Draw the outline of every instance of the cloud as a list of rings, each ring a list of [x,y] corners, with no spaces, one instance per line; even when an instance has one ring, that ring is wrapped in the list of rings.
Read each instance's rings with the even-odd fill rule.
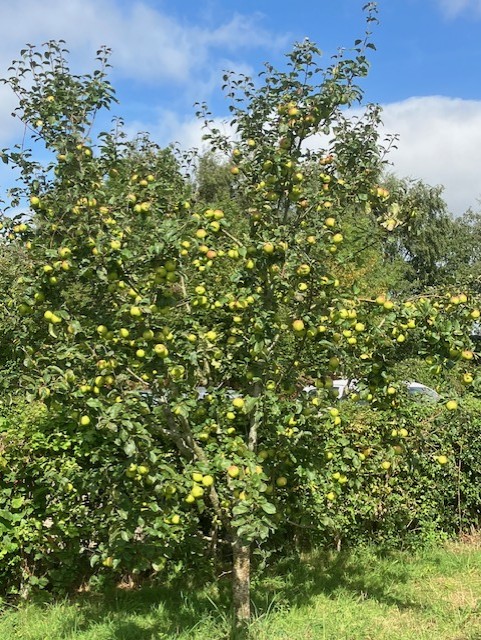
[[[22,20],[19,19],[17,6],[13,3],[3,3],[0,27],[0,60],[7,64],[28,41],[35,44],[52,39],[65,39],[73,57],[80,61],[86,54],[91,55],[102,43],[113,49],[112,61],[116,72],[132,79],[153,82],[164,80],[179,84],[189,82],[198,71],[205,67],[207,62],[214,63],[220,51],[233,53],[244,49],[263,48],[271,50],[286,45],[286,39],[261,28],[259,14],[250,15],[234,14],[230,20],[220,24],[205,26],[182,22],[167,13],[151,7],[139,0],[122,6],[114,0],[44,0],[40,4],[35,0],[22,0]]]
[[[141,0],[125,3],[114,0],[44,0],[41,4],[35,0],[22,0],[22,16],[20,20],[16,3],[2,3],[2,19],[0,23],[0,77],[8,75],[7,69],[13,59],[18,58],[26,43],[37,45],[50,40],[64,40],[69,51],[68,60],[74,73],[91,72],[96,51],[104,44],[112,49],[113,83],[119,87],[119,80],[126,80],[130,83],[125,91],[127,103],[145,111],[152,108],[135,99],[135,93],[150,93],[158,101],[158,94],[165,88],[165,93],[176,97],[185,104],[206,99],[217,89],[224,69],[235,69],[251,73],[249,66],[238,59],[240,52],[245,59],[247,51],[254,49],[265,49],[271,52],[286,46],[287,38],[262,28],[260,14],[248,14],[234,13],[228,20],[199,24],[182,20]],[[0,148],[19,138],[19,130],[9,115],[16,101],[0,85]]]
[[[390,153],[389,159],[393,164],[393,171],[400,176],[419,178],[431,185],[444,185],[444,197],[452,214],[461,215],[470,207],[479,208],[478,200],[481,196],[481,183],[479,177],[481,162],[481,101],[465,100],[440,96],[427,97],[415,97],[399,102],[383,105],[383,133],[399,133],[398,148]]]
[[[481,182],[479,178],[481,163],[481,102],[438,96],[413,97],[403,101],[383,105],[382,117],[383,123],[380,129],[381,138],[387,135],[398,134],[397,148],[391,150],[388,159],[391,164],[388,169],[400,177],[419,179],[432,186],[441,185],[445,188],[443,194],[452,215],[461,215],[469,208],[480,209],[478,201],[481,196]],[[153,139],[161,145],[177,142],[184,149],[196,148],[207,149],[208,145],[202,141],[203,133],[202,122],[194,118],[180,116],[172,111],[159,111],[150,125],[137,121],[129,124],[128,133],[132,136],[139,131],[149,131]],[[322,136],[314,136],[306,146],[313,148],[326,145],[326,139]],[[215,118],[214,125],[227,135],[233,135],[232,130],[224,121]],[[355,110],[356,115],[361,115],[361,111]]]
[[[139,121],[135,121],[128,124],[126,131],[128,137],[132,138],[141,132],[148,132],[150,138],[161,146],[166,146],[170,144],[174,144],[184,150],[197,149],[202,152],[209,150],[209,143],[203,140],[203,136],[207,131],[204,127],[203,121],[194,117],[182,117],[172,111],[167,110],[159,112],[154,122],[149,126]],[[217,129],[224,135],[231,138],[234,138],[234,131],[226,121],[220,118],[214,118],[211,124],[211,126]]]
[[[452,18],[458,15],[466,10],[473,10],[476,12],[481,14],[481,0],[438,0],[441,7],[446,16]]]

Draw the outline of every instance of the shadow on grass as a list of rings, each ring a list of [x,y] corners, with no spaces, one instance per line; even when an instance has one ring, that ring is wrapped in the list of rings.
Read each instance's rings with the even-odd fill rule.
[[[230,625],[230,585],[227,577],[215,585],[206,583],[205,578],[189,574],[164,586],[145,586],[132,590],[111,589],[95,594],[82,594],[75,598],[76,616],[65,616],[58,639],[75,637],[78,633],[93,632],[96,626],[108,625],[109,633],[108,637],[117,640],[172,640],[180,636],[187,639],[195,637],[195,629],[201,626],[205,631],[203,637],[213,640],[227,639]],[[315,553],[303,560],[293,557],[278,561],[253,581],[252,596],[255,614],[261,617],[275,610],[288,609],[294,606],[308,606],[316,596],[338,597],[341,593],[358,601],[373,599],[380,603],[404,609],[419,609],[420,605],[410,600],[404,589],[399,589],[413,576],[402,555],[395,553],[383,557],[369,550],[364,553],[357,549],[355,552]]]
[[[395,606],[401,609],[417,609],[421,606],[412,600],[405,591],[397,588],[401,585],[405,585],[412,576],[411,571],[399,553],[385,554],[376,554],[371,550],[361,551],[357,549],[354,553],[348,551],[313,554],[302,561],[297,558],[287,558],[276,563],[275,574],[271,571],[259,581],[254,590],[254,602],[257,610],[261,614],[270,608],[301,606],[309,605],[314,597],[321,595],[332,597],[343,594],[359,601],[370,599],[389,606]]]
[[[72,638],[81,633],[93,633],[96,627],[108,627],[108,637],[117,640],[170,640],[181,636],[189,639],[198,625],[215,630],[216,635],[211,635],[211,640],[222,640],[228,637],[229,619],[229,598],[213,585],[196,585],[194,580],[185,579],[173,582],[170,586],[143,586],[137,589],[107,589],[95,594],[86,593],[75,597],[76,615],[62,621],[60,634],[55,639]]]

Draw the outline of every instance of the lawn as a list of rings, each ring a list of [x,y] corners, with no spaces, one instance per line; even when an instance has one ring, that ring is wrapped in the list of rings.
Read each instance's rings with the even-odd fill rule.
[[[254,616],[250,637],[262,640],[481,640],[481,544],[474,538],[467,541],[417,553],[399,552],[381,555],[370,548],[336,554],[311,554],[301,562],[290,560],[279,563],[256,580],[253,588]],[[0,639],[5,640],[220,640],[228,638],[229,617],[225,597],[213,586],[193,589],[184,578],[182,587],[144,587],[140,589],[117,589],[107,594],[82,593],[73,599],[46,603],[28,603],[17,607],[4,606],[0,621]]]

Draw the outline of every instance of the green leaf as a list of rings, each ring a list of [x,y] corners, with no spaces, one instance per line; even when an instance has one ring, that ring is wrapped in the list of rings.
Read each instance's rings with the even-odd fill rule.
[[[261,505],[262,510],[267,514],[271,515],[275,514],[277,510],[274,504],[266,502]]]
[[[18,509],[22,506],[24,502],[24,497],[22,496],[18,496],[20,497],[13,498],[12,501],[12,508],[14,509]]]

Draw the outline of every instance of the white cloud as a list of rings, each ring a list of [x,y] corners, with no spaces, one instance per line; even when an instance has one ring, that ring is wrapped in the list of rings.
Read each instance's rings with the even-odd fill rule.
[[[475,12],[481,13],[481,0],[438,0],[439,3],[443,11],[447,16],[451,18],[456,16],[466,10],[474,9]]]
[[[0,24],[0,60],[6,65],[28,41],[35,44],[51,39],[64,39],[72,52],[72,57],[78,60],[105,44],[113,49],[112,61],[117,72],[131,78],[154,82],[160,79],[180,83],[186,82],[219,51],[229,52],[258,47],[270,49],[286,45],[285,37],[277,36],[262,28],[259,23],[259,16],[235,14],[229,21],[209,28],[181,22],[170,16],[145,4],[141,0],[128,4],[124,10],[116,0],[46,0],[40,3],[36,0],[22,0],[22,18],[15,3],[2,3],[2,20]]]
[[[401,102],[384,105],[382,118],[384,123],[383,132],[399,134],[398,149],[391,152],[389,159],[394,164],[393,169],[396,174],[421,179],[431,185],[441,185],[445,186],[444,197],[452,213],[459,216],[470,207],[479,208],[477,200],[481,195],[481,101],[464,100],[439,96],[413,97]]]
[[[21,123],[17,118],[13,118],[11,115],[14,109],[17,105],[17,101],[15,95],[4,85],[0,85],[0,103],[1,107],[0,128],[0,148],[3,142],[15,136],[17,140],[20,138],[23,127]]]
[[[392,165],[388,168],[399,176],[422,180],[432,186],[440,185],[444,187],[443,196],[451,213],[461,216],[469,207],[480,209],[477,198],[481,198],[481,101],[473,101],[437,96],[415,97],[399,102],[383,105],[381,135],[400,134],[396,149],[392,149],[388,158]],[[127,129],[131,136],[141,130],[148,130],[154,139],[162,146],[177,141],[183,149],[198,148],[208,149],[208,145],[202,141],[203,131],[201,121],[188,117],[183,118],[171,111],[161,111],[151,126],[140,122],[132,122]],[[216,119],[213,124],[227,135],[232,135],[232,129],[223,121]],[[308,146],[312,148],[325,145],[326,141],[321,135],[310,140]],[[355,110],[356,115],[361,115],[361,111]]]
[[[75,72],[91,71],[95,51],[104,44],[112,49],[113,77],[123,77],[131,82],[126,99],[145,108],[135,97],[135,91],[142,91],[147,83],[158,89],[163,83],[178,89],[182,99],[190,103],[205,99],[219,86],[222,71],[227,68],[250,72],[250,67],[235,60],[235,54],[256,48],[264,48],[271,51],[286,46],[286,39],[261,27],[259,15],[242,15],[238,13],[226,21],[203,25],[181,21],[161,9],[156,9],[141,0],[123,4],[118,0],[55,0],[22,0],[20,17],[18,4],[2,2],[2,19],[0,23],[0,78],[8,74],[7,69],[13,59],[19,57],[21,49],[28,43],[38,45],[49,40],[65,40],[70,53],[68,59]],[[9,116],[15,102],[12,95],[0,86],[0,148],[18,139],[18,132]]]
[[[149,133],[149,137],[161,146],[166,146],[170,144],[177,144],[182,150],[197,149],[202,152],[209,150],[209,144],[202,139],[206,132],[203,123],[200,119],[188,117],[181,117],[176,113],[172,111],[161,111],[156,120],[150,127],[139,121],[135,121],[127,125],[126,132],[130,138],[135,137],[139,132],[146,131]],[[214,118],[212,122],[212,126],[219,130],[223,135],[230,137],[234,136],[233,130],[227,122],[219,118]]]

